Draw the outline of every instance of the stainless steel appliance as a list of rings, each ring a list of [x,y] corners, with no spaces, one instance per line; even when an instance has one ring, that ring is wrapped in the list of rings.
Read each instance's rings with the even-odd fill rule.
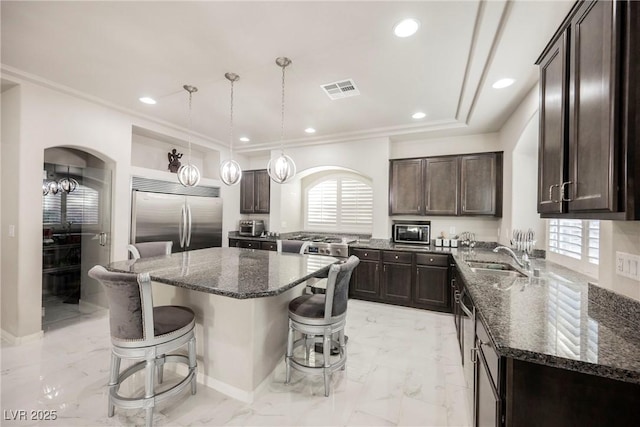
[[[136,243],[152,241],[173,241],[172,252],[177,252],[200,249],[211,247],[220,247],[222,242],[222,201],[219,197],[219,188],[201,186],[193,188],[188,188],[175,183],[140,178],[134,177],[132,188],[132,205],[131,242]]]
[[[401,221],[395,221],[392,226],[393,243],[411,244],[430,245],[431,240],[430,233],[430,221],[413,221],[409,222]]]
[[[325,255],[343,258],[348,257],[348,244],[356,240],[356,237],[341,237],[325,236],[310,234],[300,234],[289,237],[290,240],[301,240],[310,242],[306,250],[307,254]]]
[[[263,220],[239,220],[239,235],[244,236],[261,236],[265,229]]]
[[[455,322],[458,334],[458,338],[461,351],[464,375],[467,388],[467,394],[466,398],[467,408],[467,412],[472,419],[475,418],[475,411],[476,399],[474,393],[474,384],[477,360],[477,350],[475,344],[476,330],[475,332],[476,318],[475,307],[467,293],[466,287],[461,283],[454,283],[454,310]],[[473,425],[476,425],[474,421]]]

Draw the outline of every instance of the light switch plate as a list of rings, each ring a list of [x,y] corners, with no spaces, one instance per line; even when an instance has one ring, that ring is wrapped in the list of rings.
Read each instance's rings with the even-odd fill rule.
[[[617,251],[615,263],[616,267],[616,274],[625,277],[638,281],[640,281],[640,255],[631,254]]]

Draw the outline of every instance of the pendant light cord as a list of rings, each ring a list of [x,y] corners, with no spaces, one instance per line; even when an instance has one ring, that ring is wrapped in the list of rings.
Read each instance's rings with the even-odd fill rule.
[[[282,67],[282,85],[281,100],[282,98],[281,107],[281,154],[285,155],[284,154],[284,130],[285,108],[285,71],[286,65]]]
[[[234,82],[232,79],[231,82],[230,105],[230,159],[233,160],[233,140],[234,142],[233,133],[233,129],[234,107]]]
[[[188,164],[191,165],[191,160],[192,154],[191,147],[191,143],[192,121],[192,91],[188,90],[189,94],[188,109],[188,124],[189,128],[188,139]]]

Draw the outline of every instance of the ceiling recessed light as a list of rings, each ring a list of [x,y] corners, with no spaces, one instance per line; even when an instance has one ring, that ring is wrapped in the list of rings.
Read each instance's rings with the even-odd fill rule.
[[[417,119],[421,119],[426,117],[426,114],[423,112],[415,112],[412,116],[412,118]]]
[[[508,78],[503,78],[493,83],[492,87],[496,89],[500,89],[505,88],[512,85],[515,81],[514,79]]]
[[[304,131],[309,134],[315,133],[317,131],[313,128],[309,127],[304,130]]]
[[[238,139],[242,142],[248,142],[251,140],[247,137],[243,137],[245,136],[241,137]]]
[[[139,101],[146,104],[152,105],[156,104],[156,102],[153,98],[149,97],[141,97],[140,96]]]
[[[419,21],[413,18],[409,18],[401,21],[394,26],[394,34],[398,37],[405,38],[403,37],[408,37],[416,33],[420,25]]]

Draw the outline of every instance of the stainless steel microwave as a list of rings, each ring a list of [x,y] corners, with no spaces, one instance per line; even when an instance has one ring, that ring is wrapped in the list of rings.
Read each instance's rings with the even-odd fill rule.
[[[393,243],[412,244],[429,245],[431,240],[430,235],[430,221],[414,221],[410,222],[394,222],[392,228]]]

